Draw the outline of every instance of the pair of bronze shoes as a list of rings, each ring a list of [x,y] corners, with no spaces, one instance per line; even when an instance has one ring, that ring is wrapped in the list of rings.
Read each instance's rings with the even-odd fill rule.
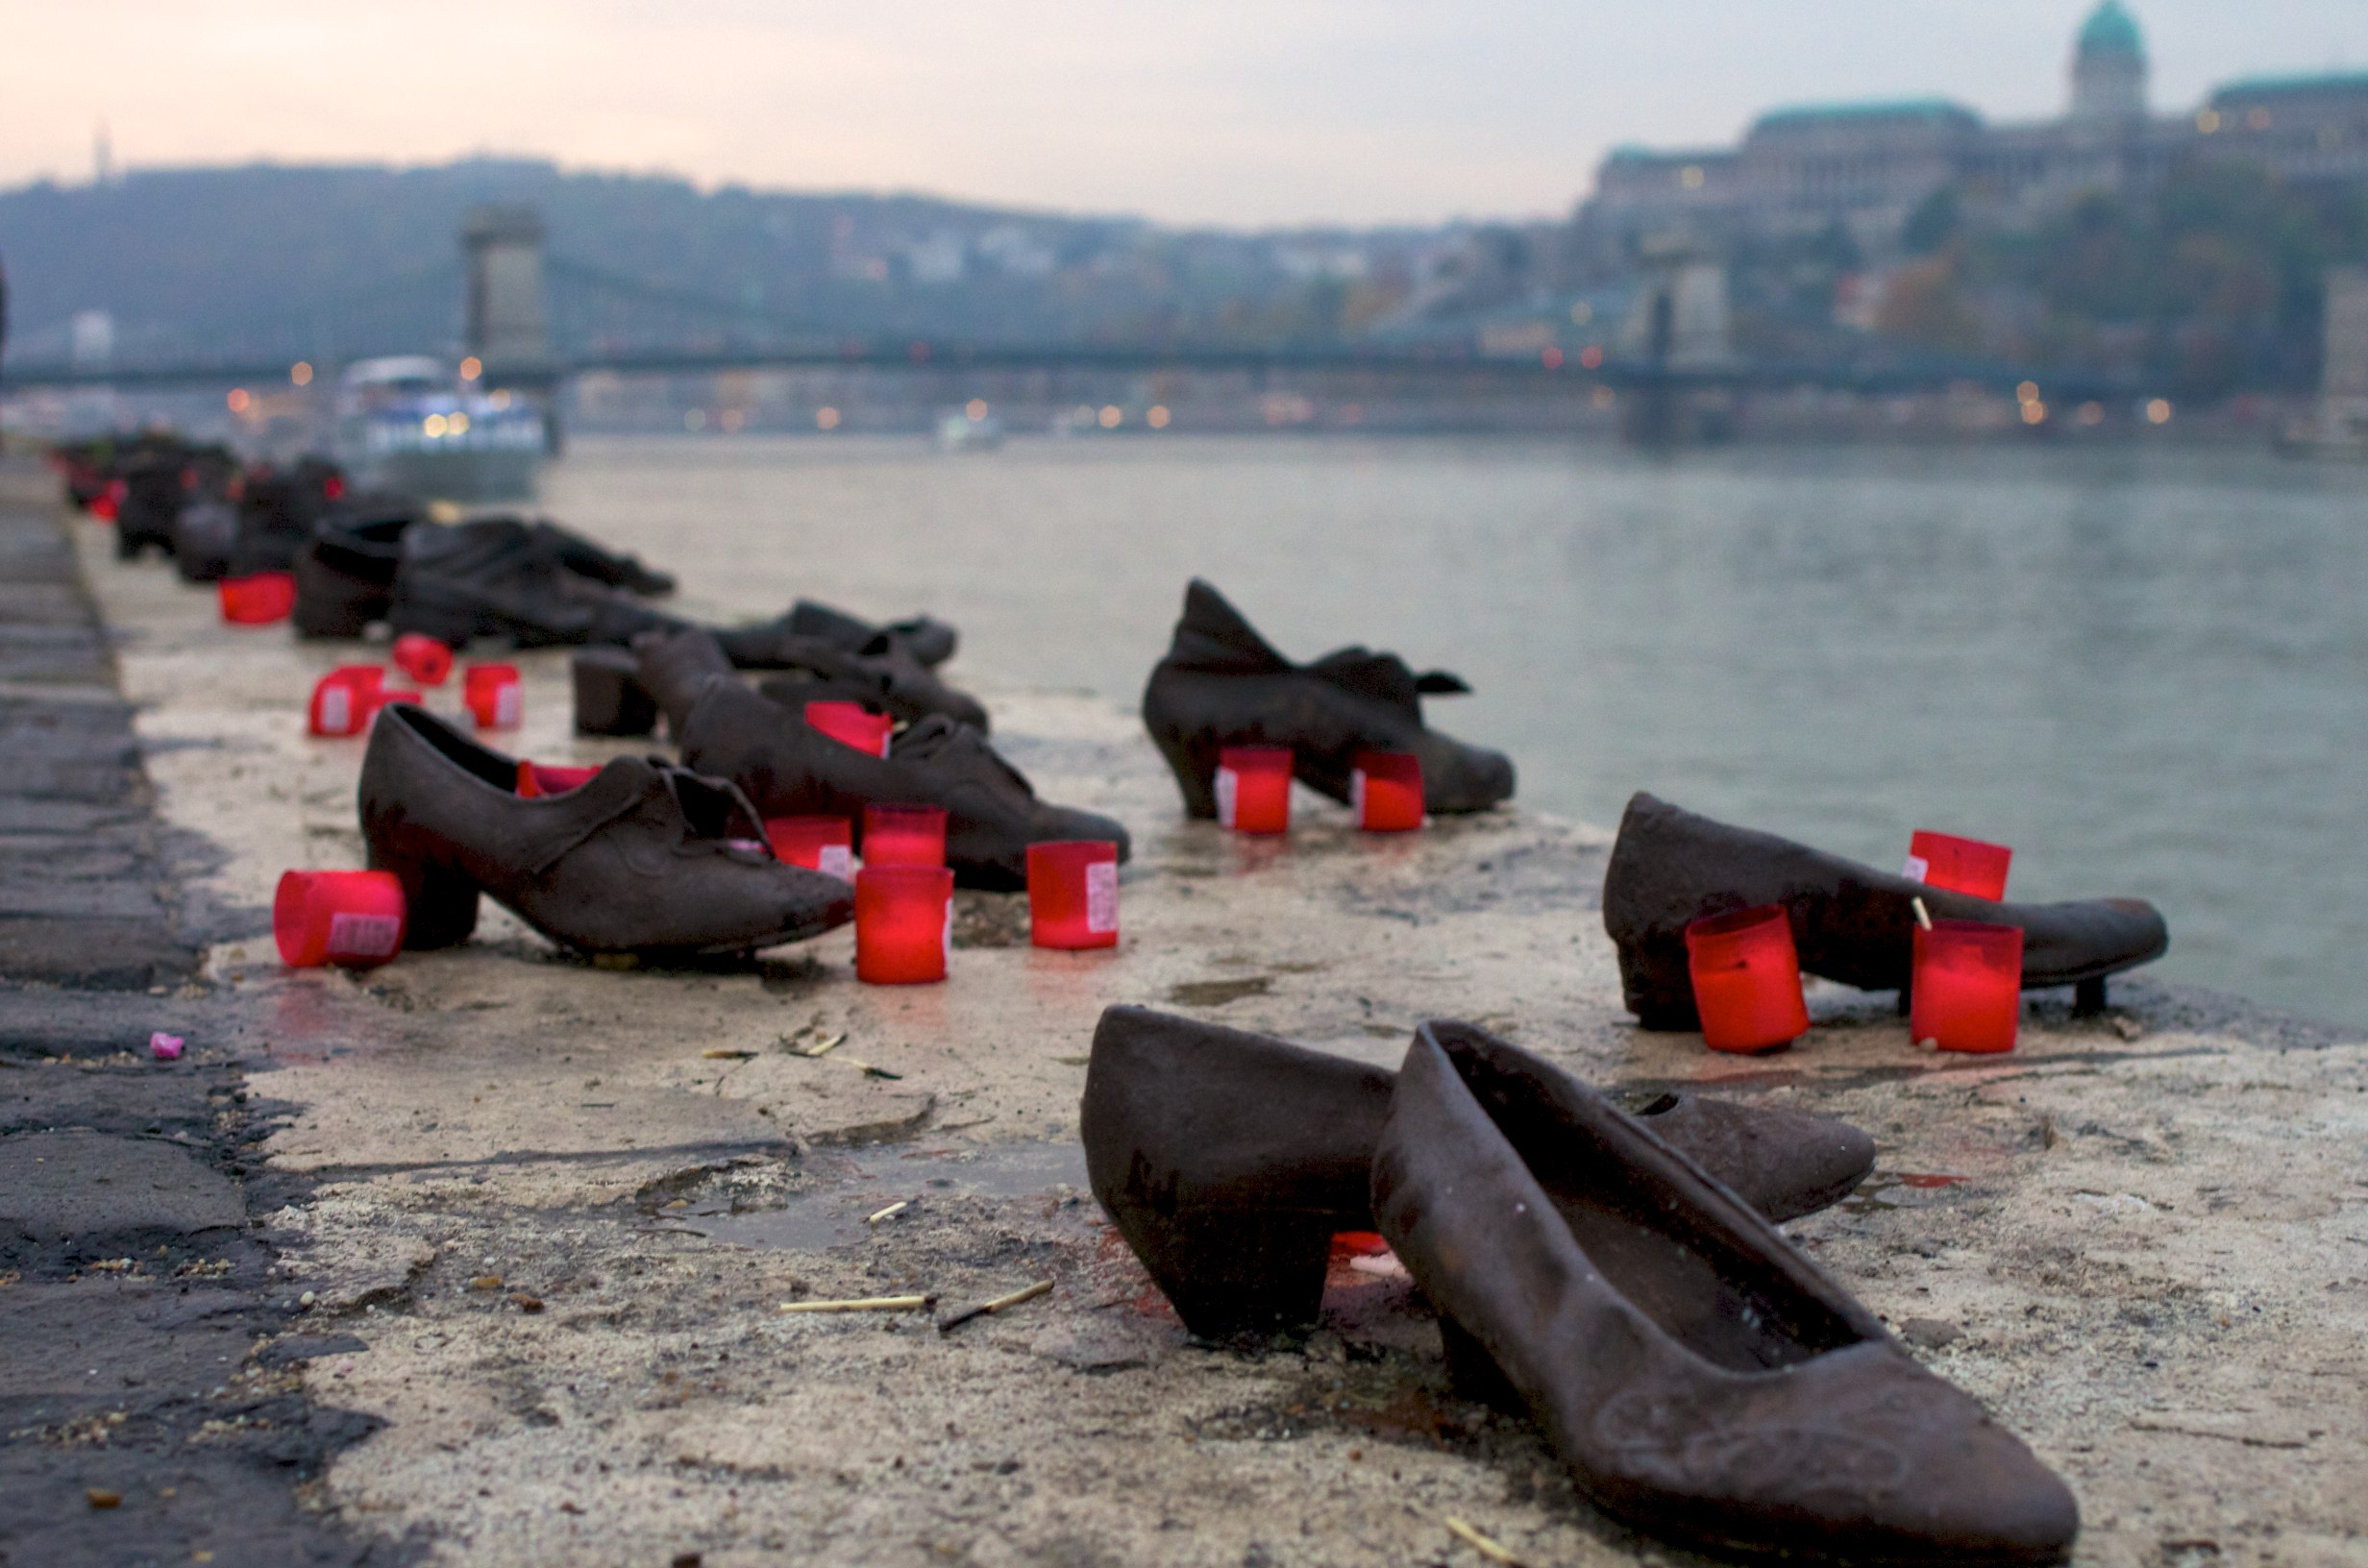
[[[1548,1062],[1466,1023],[1424,1023],[1396,1075],[1253,1035],[1137,1009],[1111,1008],[1097,1030],[1081,1113],[1089,1173],[1097,1196],[1192,1331],[1210,1338],[1315,1322],[1333,1234],[1377,1228],[1436,1310],[1460,1387],[1517,1395],[1598,1506],[1640,1530],[1710,1553],[1782,1552],[1848,1561],[1934,1564],[2042,1563],[2060,1558],[2078,1531],[2077,1506],[2063,1483],[1971,1398],[1917,1364],[1870,1313],[1773,1227],[1843,1197],[1872,1166],[1866,1135],[1828,1118],[1673,1094],[1628,1112]]]

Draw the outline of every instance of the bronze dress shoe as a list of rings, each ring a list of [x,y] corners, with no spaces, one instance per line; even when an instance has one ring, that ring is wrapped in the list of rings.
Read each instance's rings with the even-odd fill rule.
[[[1284,1330],[1317,1321],[1332,1236],[1342,1231],[1371,1231],[1370,1166],[1395,1078],[1391,1072],[1265,1037],[1132,1006],[1107,1008],[1094,1037],[1080,1115],[1089,1176],[1096,1196],[1193,1332],[1205,1337]],[[1875,1159],[1871,1139],[1847,1124],[1787,1109],[1764,1109],[1685,1094],[1650,1098],[1640,1111],[1643,1121],[1775,1220],[1794,1217],[1839,1200],[1862,1181]],[[1485,1368],[1463,1369],[1484,1384]]]
[[[1461,679],[1440,671],[1417,675],[1395,655],[1356,648],[1340,649],[1303,668],[1286,661],[1209,583],[1192,580],[1170,649],[1151,674],[1141,706],[1145,723],[1178,782],[1188,815],[1205,820],[1219,815],[1213,783],[1222,747],[1289,747],[1295,753],[1295,777],[1344,805],[1351,801],[1355,757],[1361,751],[1412,752],[1420,760],[1426,809],[1433,813],[1475,813],[1513,796],[1514,765],[1500,753],[1460,743],[1424,725],[1419,697],[1468,691]]]
[[[2117,897],[2048,904],[1995,902],[1927,886],[1769,835],[1724,824],[1639,793],[1629,801],[1608,865],[1602,899],[1605,927],[1616,943],[1626,1004],[1649,1029],[1698,1028],[1684,932],[1694,919],[1766,904],[1786,906],[1802,970],[1868,991],[1904,989],[1911,981],[1915,919],[1912,900],[1921,897],[1932,917],[2016,925],[2024,931],[2023,989],[2076,986],[2084,1011],[2105,1006],[2105,977],[2161,956],[2168,944],[2166,922],[2151,903]]]
[[[1400,1072],[1372,1165],[1372,1206],[1381,1231],[1429,1300],[1495,1363],[1595,1504],[1640,1531],[1711,1554],[1778,1553],[1838,1562],[1911,1565],[2037,1564],[2059,1560],[2078,1531],[2078,1506],[2062,1482],[1969,1396],[1921,1367],[1859,1303],[1694,1161],[1565,1072],[1468,1024],[1423,1024]]]
[[[849,652],[866,652],[885,648],[882,638],[896,638],[920,663],[932,668],[950,659],[958,645],[958,635],[954,626],[925,615],[877,625],[831,606],[802,599],[794,602],[786,620],[787,629],[796,634],[819,638]]]
[[[465,941],[474,929],[481,891],[555,942],[588,952],[700,955],[752,951],[819,934],[853,918],[847,882],[777,860],[746,797],[728,782],[652,760],[618,757],[574,790],[530,798],[517,795],[518,760],[480,745],[421,707],[400,702],[379,711],[358,779],[359,814],[371,868],[396,873],[408,900],[406,948],[436,948]]]
[[[934,715],[897,735],[885,759],[815,730],[802,716],[729,678],[708,678],[678,733],[684,763],[700,772],[732,779],[764,816],[828,815],[850,819],[860,854],[863,808],[872,804],[933,804],[948,812],[946,861],[960,885],[1015,892],[1026,886],[1026,849],[1032,843],[1066,840],[1115,842],[1121,862],[1129,857],[1126,828],[1110,818],[1039,801],[1029,781],[998,754],[975,728]]]

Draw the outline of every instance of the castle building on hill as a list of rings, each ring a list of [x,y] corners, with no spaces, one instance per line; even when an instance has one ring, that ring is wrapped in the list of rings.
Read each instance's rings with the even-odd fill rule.
[[[2368,74],[2243,81],[2220,87],[2194,112],[2166,117],[2150,113],[2146,99],[2148,66],[2140,31],[2120,0],[2103,0],[2076,37],[2067,112],[2060,120],[1995,126],[1961,105],[1940,99],[1787,109],[1762,115],[1736,147],[1673,151],[1616,148],[1598,168],[1594,192],[1577,210],[1574,236],[1583,260],[1616,269],[1646,248],[1673,241],[1695,246],[1826,233],[1838,224],[1870,259],[1897,254],[1909,218],[1938,191],[1954,187],[2010,223],[2036,218],[2088,192],[2132,195],[2158,184],[2184,160],[2202,158],[2256,162],[2291,181],[2368,184]]]

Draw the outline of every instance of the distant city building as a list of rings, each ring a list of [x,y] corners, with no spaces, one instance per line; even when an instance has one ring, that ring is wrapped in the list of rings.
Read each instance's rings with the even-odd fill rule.
[[[2151,115],[2146,104],[2147,61],[2138,26],[2119,0],[2104,0],[2080,30],[2073,54],[2068,112],[2054,122],[1992,126],[1970,109],[1942,99],[1785,109],[1762,115],[1736,147],[1670,152],[1623,146],[1608,155],[1575,221],[1575,248],[1583,266],[1623,267],[1646,242],[1720,245],[1739,239],[1822,234],[1839,226],[1870,258],[1897,253],[1909,218],[1937,192],[1956,186],[2011,222],[2037,217],[2086,192],[2128,194],[2154,186],[2184,159],[2204,158],[2256,162],[2292,181],[2368,184],[2368,74],[2247,81],[2220,87],[2193,113]]]

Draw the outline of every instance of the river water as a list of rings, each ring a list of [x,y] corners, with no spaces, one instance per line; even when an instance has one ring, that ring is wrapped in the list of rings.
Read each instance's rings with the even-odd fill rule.
[[[1360,641],[1465,674],[1477,695],[1432,703],[1433,724],[1513,754],[1523,802],[1611,826],[1634,789],[1892,868],[1917,826],[2011,844],[2015,897],[2137,894],[2164,907],[2174,941],[2160,972],[2359,1025],[2368,1017],[2368,471],[2242,453],[2134,450],[1734,449],[1665,459],[1546,441],[1141,437],[1017,441],[993,453],[940,454],[914,441],[812,439],[587,439],[546,478],[546,507],[678,571],[686,609],[763,613],[802,593],[883,616],[926,607],[963,629],[957,679],[1090,689],[1130,702],[1166,643],[1187,576],[1208,576],[1292,658]]]

